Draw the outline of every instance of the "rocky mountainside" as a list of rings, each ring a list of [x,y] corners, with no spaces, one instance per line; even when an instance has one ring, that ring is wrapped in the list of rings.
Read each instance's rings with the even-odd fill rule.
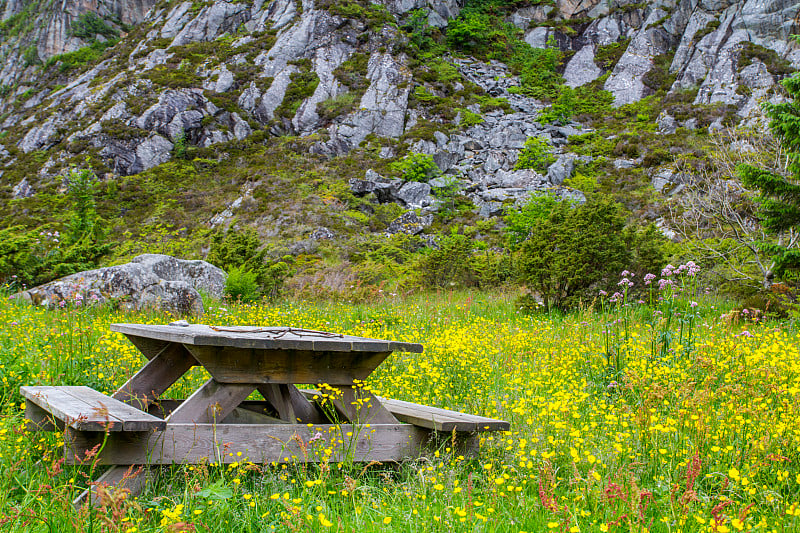
[[[63,175],[70,165],[92,166],[104,185],[103,214],[121,233],[133,225],[163,223],[176,230],[201,232],[237,221],[254,224],[264,238],[303,240],[324,226],[322,234],[382,230],[405,209],[418,209],[413,232],[421,231],[449,201],[462,219],[496,217],[508,205],[541,190],[580,200],[591,189],[614,193],[643,217],[658,218],[658,194],[678,190],[686,160],[713,131],[740,124],[760,127],[760,102],[782,98],[778,81],[800,66],[800,46],[789,37],[798,31],[799,4],[793,0],[660,0],[642,3],[625,0],[472,0],[384,0],[380,2],[315,0],[176,1],[114,0],[45,3],[38,0],[0,0],[3,65],[0,74],[0,192],[5,224],[56,221],[65,186]],[[411,154],[430,154],[442,175],[426,183],[406,179],[401,162]],[[539,138],[549,151],[545,166],[519,164],[528,140]],[[497,42],[528,43],[513,49],[523,63],[497,52]],[[529,81],[552,68],[555,92]],[[158,199],[130,199],[144,191]]]

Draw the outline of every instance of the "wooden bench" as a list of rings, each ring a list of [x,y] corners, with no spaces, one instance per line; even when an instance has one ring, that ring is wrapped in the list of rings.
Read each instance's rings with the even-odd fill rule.
[[[509,431],[510,423],[505,421],[434,407],[398,400],[376,397],[382,405],[399,421],[439,432],[450,433],[454,431],[458,432],[471,433],[490,431]],[[320,393],[312,389],[304,389],[300,391],[308,398],[320,397]]]
[[[47,425],[53,417],[66,426],[79,431],[129,431],[163,431],[166,427],[166,421],[149,414],[85,386],[22,386],[19,391],[26,399],[26,418],[36,425]]]

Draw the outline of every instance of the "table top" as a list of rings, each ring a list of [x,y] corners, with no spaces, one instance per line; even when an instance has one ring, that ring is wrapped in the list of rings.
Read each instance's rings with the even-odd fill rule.
[[[215,326],[180,323],[168,325],[132,324],[115,323],[110,326],[110,330],[128,335],[197,346],[212,346],[268,350],[296,350],[342,352],[383,352],[402,351],[422,354],[423,348],[422,344],[374,339],[306,329],[277,326]]]

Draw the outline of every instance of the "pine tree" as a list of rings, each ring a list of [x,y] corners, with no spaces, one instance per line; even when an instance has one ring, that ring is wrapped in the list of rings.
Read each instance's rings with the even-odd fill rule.
[[[761,205],[760,214],[763,227],[779,235],[777,243],[769,243],[762,245],[765,250],[773,255],[775,263],[774,274],[780,276],[788,270],[800,270],[800,249],[794,248],[790,249],[783,245],[782,236],[788,232],[800,230],[800,71],[780,82],[790,99],[780,103],[764,103],[765,115],[771,119],[769,127],[779,140],[786,156],[786,175],[749,165],[741,165],[738,169],[739,176],[746,187],[754,188],[761,191]],[[800,36],[795,37],[800,43]]]

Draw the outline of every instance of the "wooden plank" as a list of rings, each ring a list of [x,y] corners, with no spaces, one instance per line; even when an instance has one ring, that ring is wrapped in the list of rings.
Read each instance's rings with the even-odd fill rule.
[[[166,422],[85,386],[34,386],[20,388],[21,394],[36,405],[49,412],[72,428],[83,431],[139,431],[164,429]]]
[[[199,346],[185,345],[199,363],[203,365],[216,380],[222,383],[292,384],[301,383],[327,383],[331,385],[350,385],[356,380],[364,380],[391,352],[320,352],[301,350],[265,350],[234,348],[215,346]]]
[[[113,398],[143,410],[147,409],[148,404],[157,398],[189,370],[193,366],[197,364],[196,360],[181,344],[167,343],[164,348],[151,358],[145,366],[141,369],[114,393]]]
[[[215,462],[226,463],[248,461],[256,463],[341,461],[351,459],[357,461],[398,461],[418,457],[425,448],[430,436],[429,430],[406,424],[373,425],[369,427],[346,425],[307,425],[289,424],[259,425],[218,424],[169,424],[163,432],[114,433],[108,435],[105,444],[96,458],[98,464],[165,464]],[[70,465],[75,463],[103,438],[86,432],[74,432],[65,444],[65,459]]]
[[[454,421],[455,426],[443,431],[451,431],[456,428],[456,431],[508,431],[510,427],[510,422],[470,414],[393,399],[382,399],[383,405],[398,417],[404,416],[408,417],[417,416],[429,420],[433,419],[445,422]]]
[[[275,412],[270,403],[266,401],[251,401],[247,400],[243,402],[224,419],[219,423],[266,423],[270,424],[287,423],[280,419],[273,416]],[[186,400],[163,399],[150,405],[148,412],[161,418],[165,418],[181,404]]]
[[[222,420],[228,416],[233,409],[246,399],[255,388],[254,384],[225,384],[217,382],[214,378],[210,378],[207,382],[196,391],[184,402],[170,414],[166,421],[170,423],[192,422],[198,424],[211,423]]]
[[[87,503],[96,506],[101,503],[101,499],[98,495],[98,486],[103,486],[107,488],[124,489],[128,490],[130,497],[135,497],[141,492],[146,484],[151,473],[149,467],[145,466],[139,467],[135,465],[125,466],[112,466],[95,481],[90,483],[90,488],[82,492],[72,503],[74,507],[78,508]]]
[[[111,324],[111,330],[134,336],[192,345],[222,346],[264,350],[305,350],[314,351],[373,352],[404,351],[421,353],[423,349],[421,344],[359,337],[276,326],[270,327],[249,326],[220,328],[216,330],[206,325],[194,324],[183,327],[163,325],[129,324]]]
[[[449,433],[453,431],[466,432],[471,432],[476,430],[476,425],[471,422],[465,422],[445,416],[435,414],[396,406],[388,401],[383,404],[399,421],[430,429],[436,431]]]
[[[220,424],[287,424],[288,422],[279,419],[254,410],[237,407],[228,415],[224,419],[220,421]]]
[[[114,416],[100,405],[91,405],[79,397],[73,395],[68,392],[69,387],[29,386],[20,387],[20,392],[25,398],[64,422],[68,426],[87,431],[121,431],[123,427],[122,420]],[[78,387],[81,389],[92,390],[87,387]]]

